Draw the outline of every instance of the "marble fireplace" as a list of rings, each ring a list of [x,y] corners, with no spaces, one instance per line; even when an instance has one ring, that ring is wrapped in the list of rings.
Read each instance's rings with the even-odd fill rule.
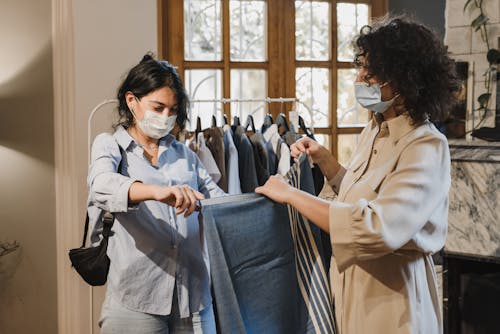
[[[500,322],[497,315],[500,308],[500,142],[468,141],[456,141],[450,141],[452,185],[450,191],[449,229],[442,259],[442,286],[445,327],[445,333],[500,333]]]
[[[452,186],[450,192],[449,230],[445,247],[439,259],[442,281],[442,286],[445,333],[455,334],[488,333],[500,333],[500,260],[500,142],[488,142],[468,136],[462,140],[450,140]],[[477,97],[485,93],[484,74],[489,65],[486,59],[487,49],[480,33],[471,28],[471,23],[478,14],[471,7],[464,12],[464,6],[467,0],[446,0],[445,27],[445,43],[454,59],[468,64],[465,131],[468,133],[477,126],[480,119]],[[499,49],[500,45],[500,0],[483,0],[484,13],[489,17],[487,25],[491,47]],[[500,113],[500,107],[495,109],[498,98],[497,82],[494,81],[490,105],[492,109],[480,126],[495,127],[495,115]]]

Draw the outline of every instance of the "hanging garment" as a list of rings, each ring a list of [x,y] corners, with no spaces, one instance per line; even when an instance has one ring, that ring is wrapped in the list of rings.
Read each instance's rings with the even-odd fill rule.
[[[320,168],[316,163],[312,168],[313,179],[314,187],[315,191],[314,192],[317,197],[322,190],[324,185],[324,176]],[[322,230],[321,233],[321,241],[326,258],[331,258],[332,254],[332,248],[330,240],[330,235]],[[292,145],[296,141],[302,137],[293,131],[288,131],[282,135],[282,139],[289,145]],[[303,128],[307,136],[316,141],[311,131]],[[330,266],[330,261],[325,262],[325,269],[328,273]]]
[[[256,132],[250,136],[250,140],[252,144],[253,148],[255,167],[256,172],[259,186],[262,186],[268,180],[270,175],[269,170],[268,156],[266,147],[265,140],[261,132]]]
[[[234,126],[233,131],[233,138],[234,144],[238,152],[238,159],[239,169],[240,183],[241,189],[243,193],[253,192],[258,185],[257,175],[255,168],[255,163],[253,149],[252,145],[246,134],[245,129],[241,126]]]
[[[256,194],[245,194],[201,201],[204,229],[210,261],[212,282],[217,310],[217,319],[222,333],[333,333],[322,331],[315,323],[324,323],[323,311],[331,308],[330,297],[324,294],[323,283],[328,284],[327,280],[316,276],[316,268],[320,268],[322,251],[320,242],[319,229],[313,225],[309,226],[306,239],[294,236],[290,228],[297,225],[290,223],[287,207]],[[314,247],[314,254],[321,256],[303,257],[304,253],[294,248],[294,239],[307,240],[308,245],[299,247],[309,250]],[[306,169],[301,178],[301,188],[312,192],[312,176]],[[312,270],[298,269],[298,265]],[[304,230],[295,228],[300,234]]]
[[[203,133],[201,132],[197,134],[197,143],[191,142],[189,146],[198,156],[214,182],[218,183],[221,177],[221,173],[212,154],[206,145]]]
[[[270,145],[272,148],[275,154],[277,162],[276,170],[275,174],[285,175],[290,168],[290,163],[291,159],[290,154],[290,150],[288,146],[281,138],[278,132],[278,128],[276,124],[271,124],[263,134],[266,141],[266,145]]]
[[[333,303],[327,277],[327,272],[324,259],[321,252],[322,240],[316,240],[311,228],[316,226],[312,224],[293,207],[288,204],[288,209],[290,221],[290,227],[294,244],[297,275],[298,281],[302,296],[306,303],[309,315],[312,321],[315,333],[336,333],[337,331],[334,316],[333,307]],[[300,165],[296,163],[287,175],[291,184],[297,188],[301,189],[301,183],[305,181],[302,177],[301,168],[309,165],[309,160],[304,153],[299,158]],[[310,170],[303,170],[309,174],[304,176],[311,178]]]
[[[275,150],[271,142],[269,141],[265,141],[265,148],[267,153],[268,159],[268,170],[270,175],[277,175],[278,159],[275,152]]]
[[[324,186],[324,176],[318,164],[313,164],[312,171],[315,191],[316,197],[320,194]],[[329,233],[325,232],[326,231],[321,231],[321,237],[323,249],[325,253],[325,258],[331,258],[332,254],[332,248]],[[300,126],[305,133],[307,137],[317,141],[312,132],[305,125],[304,121],[300,117],[299,122]],[[325,268],[326,272],[329,272],[330,266],[330,261],[325,262]]]
[[[233,141],[233,136],[232,131],[230,126],[226,124],[223,127],[223,138],[225,157],[226,173],[228,181],[228,194],[233,195],[240,194],[242,193],[240,183],[239,169],[238,162],[238,153]]]
[[[265,136],[265,134],[269,128],[269,125],[268,127],[264,127],[264,125],[261,127],[266,129],[264,130],[259,130],[262,135],[262,139],[264,142],[264,146],[266,150],[268,161],[268,170],[270,175],[275,175],[277,174],[278,164],[279,160],[276,154],[277,148],[277,143],[273,143],[273,142],[269,140],[270,138]]]
[[[223,191],[228,192],[226,167],[224,147],[223,138],[223,132],[221,128],[215,127],[211,127],[213,128],[208,128],[203,131],[205,139],[206,145],[210,151],[214,159],[221,174],[221,176],[217,184]]]

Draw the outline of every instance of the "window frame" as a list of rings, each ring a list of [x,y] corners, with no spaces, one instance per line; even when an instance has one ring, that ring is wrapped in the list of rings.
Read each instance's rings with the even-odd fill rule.
[[[277,0],[267,1],[267,22],[274,22],[267,25],[267,61],[230,61],[230,49],[229,20],[230,0],[222,0],[222,61],[189,61],[184,59],[184,0],[157,0],[158,10],[158,46],[159,58],[166,59],[178,68],[180,76],[184,79],[184,71],[190,69],[217,69],[222,70],[222,98],[230,98],[231,88],[231,69],[263,69],[267,71],[267,97],[295,97],[295,75],[297,67],[328,68],[329,72],[329,125],[325,127],[314,127],[314,133],[328,135],[331,153],[337,156],[339,135],[352,134],[359,134],[364,126],[338,126],[337,121],[337,70],[354,68],[353,62],[337,61],[337,32],[336,9],[337,3],[365,3],[370,5],[370,18],[380,17],[388,13],[388,0],[316,0],[330,3],[330,60],[321,61],[301,60],[295,60],[295,1],[289,0]],[[275,117],[284,110],[286,115],[293,107],[292,103],[285,103],[284,108],[279,104],[271,103],[268,110]],[[227,119],[231,119],[231,105],[227,103],[222,106]]]

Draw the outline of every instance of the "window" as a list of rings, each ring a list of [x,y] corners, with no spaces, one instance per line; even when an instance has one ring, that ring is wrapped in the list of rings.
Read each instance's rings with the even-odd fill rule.
[[[308,107],[289,103],[281,104],[260,102],[223,104],[215,102],[192,103],[191,116],[193,120],[199,115],[203,127],[210,127],[212,115],[218,118],[238,116],[243,123],[251,113],[257,127],[261,125],[265,114],[269,112],[275,117],[281,112],[286,113],[294,109],[301,115],[308,126],[313,126],[318,141],[329,148],[343,164],[349,161],[358,136],[369,117],[368,112],[357,104],[354,97],[352,83],[356,74],[353,64],[353,51],[350,43],[362,26],[370,22],[370,18],[384,15],[387,10],[387,0],[302,1],[280,0],[189,0],[177,1],[159,0],[160,56],[177,66],[191,98],[197,100],[211,100],[224,98],[261,99],[267,97],[296,97]]]

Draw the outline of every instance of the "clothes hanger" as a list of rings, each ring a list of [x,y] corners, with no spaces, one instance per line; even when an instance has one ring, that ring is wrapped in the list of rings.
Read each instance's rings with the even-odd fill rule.
[[[202,132],[201,131],[201,119],[198,115],[197,117],[196,124],[195,135],[195,139],[196,141],[198,137],[198,133]]]
[[[245,129],[246,130],[247,130],[249,125],[250,125],[251,131],[254,133],[256,133],[256,129],[255,128],[253,116],[249,114],[247,117],[246,123],[244,127]]]
[[[225,113],[223,116],[224,125],[227,125],[228,123],[227,119],[227,115]]]
[[[284,113],[281,113],[277,116],[275,124],[278,126],[278,130],[279,130],[281,126],[283,129],[283,133],[290,131],[286,117]]]
[[[212,120],[211,124],[212,122],[211,126],[214,128],[217,127],[217,121],[215,115],[212,115]]]
[[[299,122],[299,126],[304,132],[308,137],[312,138],[314,137],[310,129],[306,126],[303,118],[299,114],[299,119],[298,117]]]
[[[274,122],[273,123],[273,118],[271,114],[269,113],[265,115],[263,123],[261,128],[261,132],[265,132]]]
[[[240,120],[238,116],[234,116],[233,119],[233,121],[232,125],[235,126],[240,126],[241,124],[240,125]]]

